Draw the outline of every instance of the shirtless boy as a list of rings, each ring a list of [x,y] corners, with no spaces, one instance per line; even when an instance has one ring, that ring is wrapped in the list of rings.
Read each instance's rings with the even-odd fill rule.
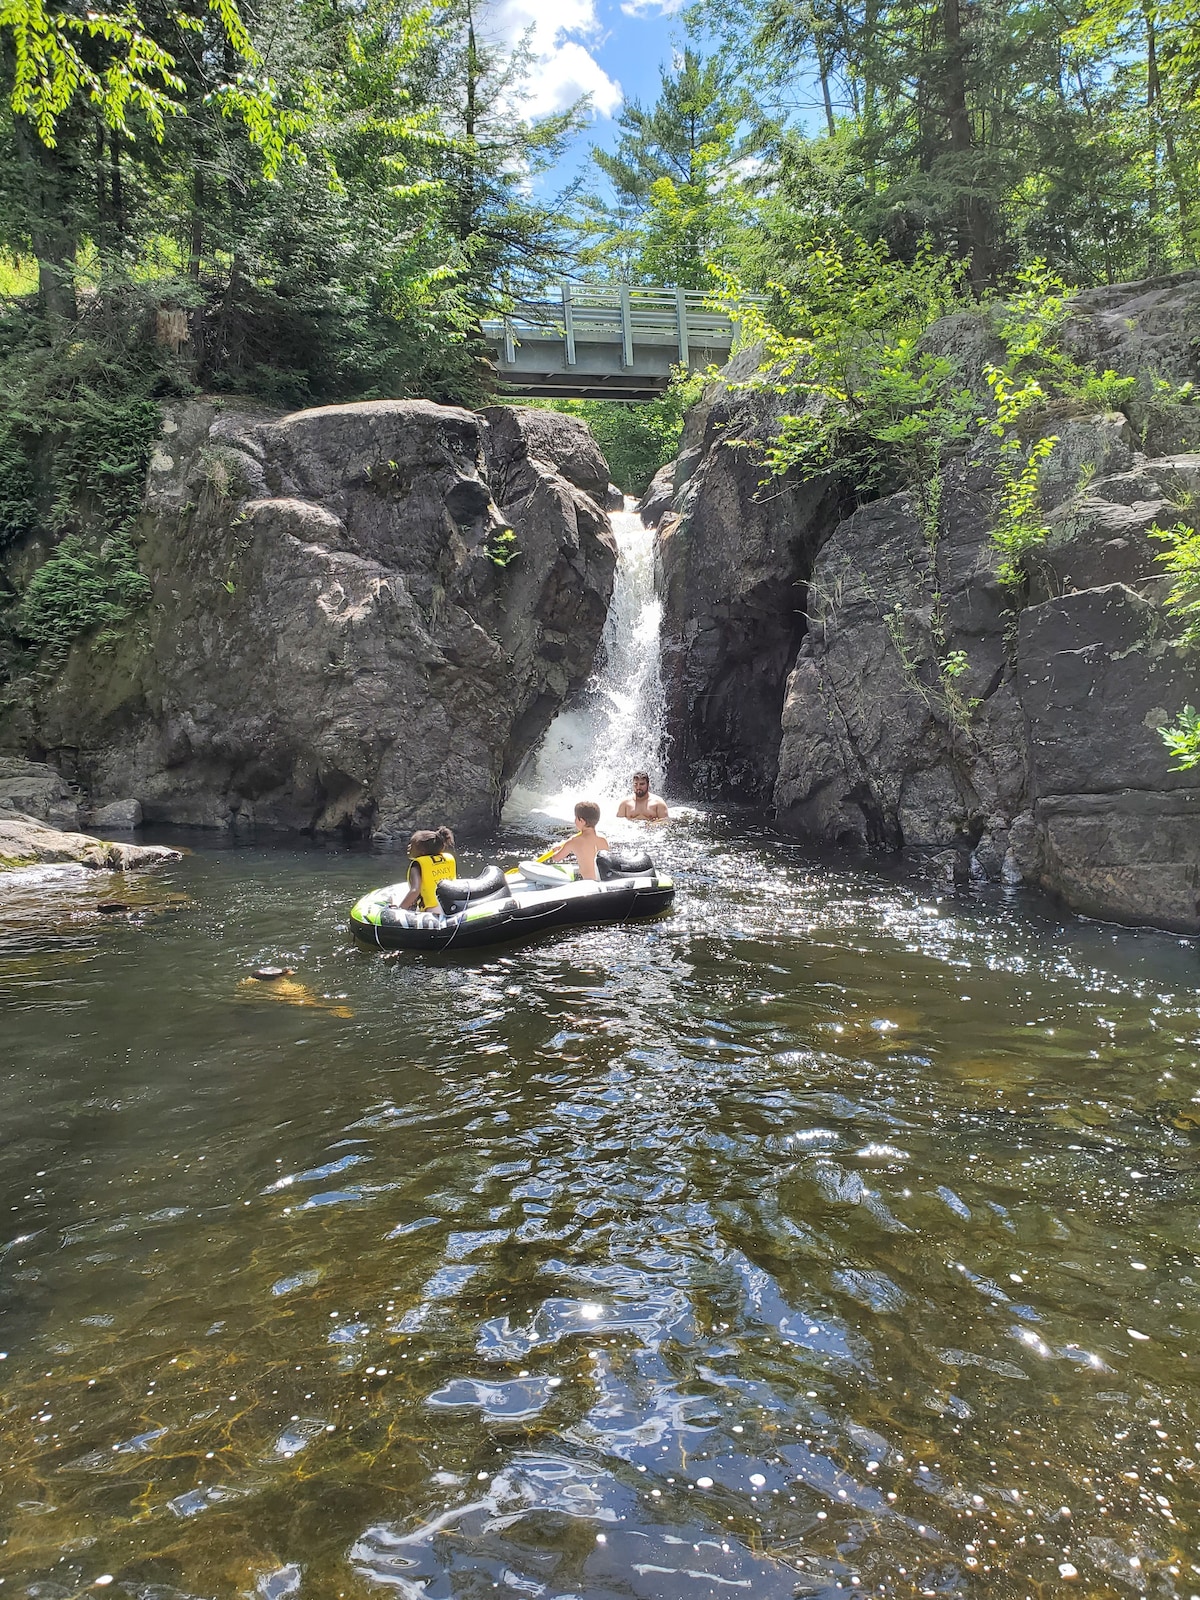
[[[632,820],[661,821],[669,819],[669,812],[662,798],[650,792],[649,777],[646,772],[640,771],[632,775],[632,795],[622,800],[617,811],[617,817]]]
[[[576,834],[561,845],[549,859],[553,862],[558,862],[569,856],[574,857],[584,879],[597,880],[596,857],[598,852],[610,848],[607,839],[596,832],[596,826],[600,818],[600,806],[594,802],[583,800],[576,803],[574,812],[577,830]]]

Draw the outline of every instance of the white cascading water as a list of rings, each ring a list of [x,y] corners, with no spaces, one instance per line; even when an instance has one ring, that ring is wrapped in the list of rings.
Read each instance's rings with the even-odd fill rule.
[[[598,667],[580,702],[556,716],[539,746],[521,768],[505,809],[505,820],[534,819],[570,823],[576,801],[585,798],[599,802],[605,820],[611,819],[620,798],[629,793],[631,773],[639,768],[650,772],[652,789],[661,790],[664,735],[660,647],[662,605],[654,589],[654,532],[646,527],[627,496],[624,511],[611,517],[618,553],[614,592],[600,648]]]

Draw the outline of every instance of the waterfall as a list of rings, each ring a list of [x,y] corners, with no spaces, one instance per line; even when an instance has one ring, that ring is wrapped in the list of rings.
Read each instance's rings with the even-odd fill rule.
[[[654,589],[654,532],[645,526],[627,496],[624,511],[611,517],[618,553],[614,593],[600,647],[597,669],[578,702],[558,714],[541,742],[522,765],[504,811],[507,821],[535,816],[570,822],[576,799],[596,799],[608,819],[621,798],[630,791],[630,774],[638,768],[650,771],[652,788],[661,789],[664,735],[660,648],[662,605]]]

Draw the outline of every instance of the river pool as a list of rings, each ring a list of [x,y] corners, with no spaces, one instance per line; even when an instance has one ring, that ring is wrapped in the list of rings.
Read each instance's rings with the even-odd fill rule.
[[[67,872],[0,889],[2,1273],[0,1277],[0,1593],[35,1596],[223,1597],[656,1597],[1200,1595],[1199,1011],[1195,944],[1082,922],[1024,893],[948,891],[826,861],[716,816],[663,830],[655,854],[681,885],[675,913],[654,924],[585,930],[472,958],[381,958],[348,940],[347,907],[366,887],[404,875],[404,858],[335,847],[217,844],[200,836],[179,865],[124,886]],[[94,906],[115,892],[145,912],[105,917]],[[247,978],[264,961],[297,969],[276,985]],[[512,832],[459,857],[530,844]]]

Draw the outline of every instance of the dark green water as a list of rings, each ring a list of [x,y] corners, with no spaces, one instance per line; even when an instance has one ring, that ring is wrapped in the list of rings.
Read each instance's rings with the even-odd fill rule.
[[[0,890],[2,1271],[0,1279],[0,1595],[186,1596],[621,1597],[1200,1595],[1199,1028],[1196,946],[1062,919],[1032,899],[964,898],[828,866],[714,823],[658,841],[682,888],[677,911],[657,925],[592,930],[475,959],[384,962],[344,936],[349,902],[404,863],[347,851],[208,846],[135,891],[159,913],[140,922],[106,921],[89,909],[112,885]],[[285,990],[243,981],[264,960],[298,969]]]

